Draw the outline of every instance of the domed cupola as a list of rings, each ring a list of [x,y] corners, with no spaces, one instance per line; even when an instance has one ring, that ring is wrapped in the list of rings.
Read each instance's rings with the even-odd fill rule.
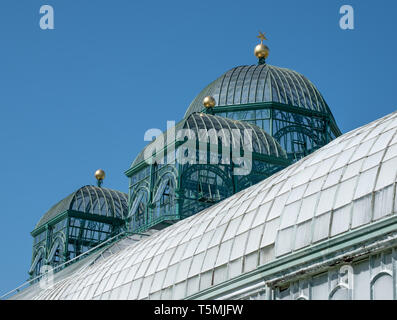
[[[330,111],[321,94],[311,82],[299,73],[288,69],[271,66],[266,63],[270,50],[263,42],[266,38],[263,33],[259,34],[260,43],[253,49],[258,61],[257,65],[235,67],[211,83],[201,91],[188,108],[183,120],[159,135],[140,152],[126,173],[130,180],[129,201],[129,209],[127,224],[132,232],[142,232],[150,228],[162,228],[205,209],[237,192],[257,183],[311,153],[335,138],[340,132]],[[237,174],[236,168],[243,165],[239,160],[225,161],[224,146],[220,143],[209,138],[209,132],[224,133],[231,137],[235,131],[242,137],[247,132],[252,132],[252,159],[244,163],[251,163],[246,174]],[[239,149],[245,142],[241,139],[237,139],[236,150],[229,155],[246,154]],[[182,162],[175,161],[174,153],[187,155]],[[185,132],[190,131],[189,136],[182,134],[178,139],[177,132]],[[185,144],[194,146],[192,153]]]
[[[208,113],[193,113],[159,136],[139,153],[126,173],[130,180],[130,186],[128,224],[131,232],[142,232],[150,228],[160,229],[183,218],[190,216],[205,209],[237,192],[263,180],[291,164],[286,153],[277,141],[262,129],[252,123],[229,119],[210,114],[208,109]],[[205,108],[211,109],[214,101],[208,97],[202,101]],[[248,142],[251,146],[249,152],[244,146]],[[251,138],[247,138],[246,133],[251,133]],[[244,148],[244,159],[240,157]]]
[[[270,65],[265,62],[270,49],[262,43],[267,38],[260,32],[261,43],[256,46],[254,52],[258,59],[258,65],[247,65],[234,67],[222,75],[202,90],[192,102],[185,113],[185,118],[195,112],[204,111],[202,103],[204,97],[211,96],[217,102],[213,110],[214,114],[232,119],[252,122],[265,130],[279,141],[282,147],[287,151],[289,158],[296,160],[312,152],[341,134],[337,126],[334,118],[327,104],[318,89],[303,75],[295,71]]]
[[[95,175],[98,180],[98,186],[94,186],[88,185],[80,188],[56,204],[43,215],[31,233],[34,239],[33,248],[33,255],[29,274],[33,277],[40,275],[42,266],[47,265],[55,267],[74,258],[116,235],[121,231],[124,225],[124,218],[127,214],[128,210],[128,195],[122,192],[105,188],[99,187],[104,177],[104,171],[98,170]]]
[[[202,101],[205,96],[212,96],[217,102],[217,106],[234,106],[250,104],[273,103],[277,103],[291,106],[311,111],[332,115],[330,110],[319,91],[306,77],[295,71],[266,64],[260,64],[235,67],[225,73],[214,81],[199,93],[199,95],[193,100],[185,114],[186,117],[194,112],[198,112],[203,110]]]

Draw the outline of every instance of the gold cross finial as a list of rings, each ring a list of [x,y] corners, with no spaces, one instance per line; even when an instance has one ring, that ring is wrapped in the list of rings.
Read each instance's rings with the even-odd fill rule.
[[[259,35],[256,37],[259,38],[261,41],[261,45],[263,42],[263,40],[267,40],[266,36],[265,35],[265,34],[260,31],[259,30]]]

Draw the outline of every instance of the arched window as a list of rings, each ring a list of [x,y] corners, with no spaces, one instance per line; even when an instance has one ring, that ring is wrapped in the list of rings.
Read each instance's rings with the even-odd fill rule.
[[[181,202],[183,215],[185,216],[189,216],[206,208],[228,197],[233,194],[233,181],[228,170],[208,165],[196,165],[188,168],[183,174],[181,178],[181,189],[183,192],[183,197]]]
[[[164,215],[171,214],[176,214],[173,212],[175,203],[175,189],[176,185],[174,176],[170,172],[161,177],[159,183],[158,181],[157,186],[154,190],[153,202],[154,208],[154,219]]]
[[[134,228],[144,225],[147,218],[147,212],[148,194],[147,190],[144,188],[140,188],[142,189],[138,189],[134,197],[133,198],[132,203],[129,214],[129,217]]]
[[[324,144],[321,134],[319,130],[313,130],[312,126],[316,127],[317,126],[306,117],[286,112],[275,111],[275,118],[273,122],[274,137],[286,151],[289,157],[289,158],[298,159],[312,152]],[[321,122],[320,127],[324,126]]]
[[[40,274],[41,268],[44,264],[45,256],[44,251],[45,253],[44,248],[40,248],[37,252],[34,259],[30,269],[29,272],[33,277],[39,276]]]
[[[371,299],[374,300],[393,300],[394,298],[393,287],[393,278],[391,274],[387,271],[383,271],[375,276],[371,282]]]
[[[64,242],[59,236],[53,243],[52,247],[47,259],[49,264],[54,267],[62,263],[63,262]]]
[[[350,298],[349,293],[349,289],[347,285],[343,284],[340,284],[334,288],[331,292],[329,296],[329,300],[349,300]]]

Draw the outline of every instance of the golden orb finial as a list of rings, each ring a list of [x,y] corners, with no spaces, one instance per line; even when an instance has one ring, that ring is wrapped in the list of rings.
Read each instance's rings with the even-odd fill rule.
[[[95,174],[95,178],[98,180],[104,180],[105,176],[105,171],[101,169],[97,169],[99,170],[96,170]]]
[[[255,56],[259,59],[259,63],[261,64],[265,63],[264,59],[265,59],[268,57],[269,53],[269,48],[265,45],[263,43],[264,40],[268,40],[267,39],[263,32],[259,32],[259,35],[256,37],[259,38],[261,41],[261,43],[256,46],[254,50],[254,52]]]
[[[97,183],[99,187],[100,187],[102,183],[105,178],[105,171],[101,169],[97,169],[99,170],[96,170],[95,175],[94,173],[96,180],[97,178]]]
[[[206,96],[203,100],[203,104],[205,108],[213,108],[216,104],[216,99],[215,101],[214,97],[210,96]]]

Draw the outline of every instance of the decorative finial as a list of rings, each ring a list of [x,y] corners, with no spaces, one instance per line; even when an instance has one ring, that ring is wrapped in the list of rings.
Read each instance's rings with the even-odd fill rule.
[[[260,31],[259,30],[259,35],[256,37],[259,38],[261,40],[261,44],[263,44],[263,40],[267,40],[266,36],[265,35],[265,34]]]
[[[266,63],[265,59],[268,57],[269,53],[269,48],[265,45],[263,43],[264,40],[267,40],[265,34],[259,31],[259,35],[256,37],[259,38],[261,41],[261,43],[256,46],[254,50],[254,52],[255,56],[259,59],[258,64],[264,64]]]
[[[212,112],[212,108],[216,105],[216,99],[215,101],[214,97],[210,96],[206,96],[203,100],[203,104],[206,109],[210,111],[210,113]]]
[[[101,169],[97,169],[99,170],[96,170],[95,175],[96,180],[97,178],[97,183],[98,187],[101,187],[103,181],[105,177],[105,171]]]

